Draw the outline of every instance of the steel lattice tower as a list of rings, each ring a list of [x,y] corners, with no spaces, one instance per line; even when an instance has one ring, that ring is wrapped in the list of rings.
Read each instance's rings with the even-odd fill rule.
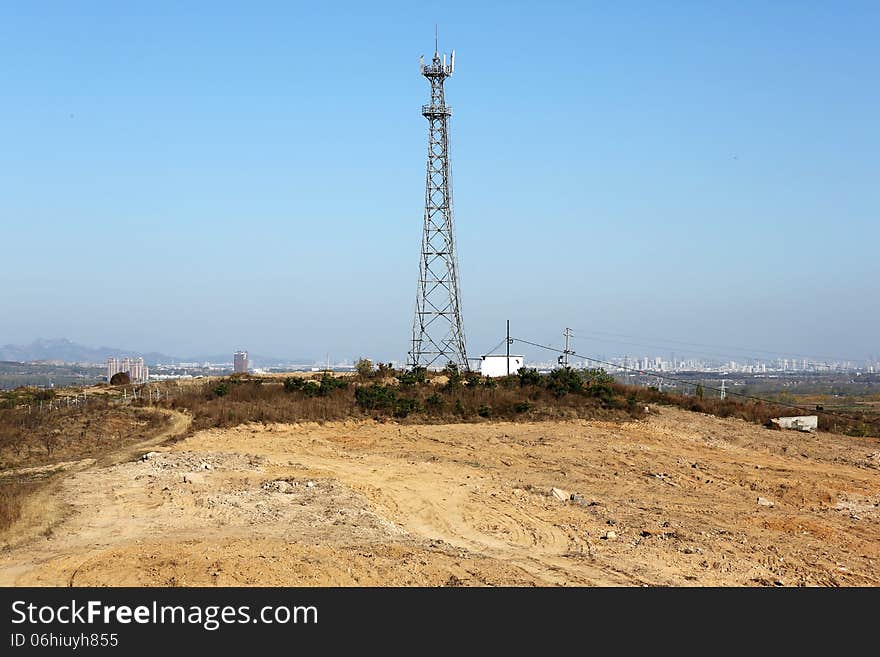
[[[431,64],[424,65],[424,56],[420,60],[420,72],[429,81],[431,89],[431,103],[422,107],[422,114],[427,118],[429,125],[424,221],[419,268],[419,280],[409,365],[415,367],[442,368],[449,362],[455,363],[462,371],[469,370],[462,324],[457,255],[455,245],[449,153],[448,122],[451,112],[444,99],[444,82],[454,71],[454,50],[447,66],[445,54],[441,57],[436,47]]]

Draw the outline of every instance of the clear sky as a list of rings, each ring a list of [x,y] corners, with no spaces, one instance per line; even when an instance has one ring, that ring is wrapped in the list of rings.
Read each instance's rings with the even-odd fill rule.
[[[178,354],[223,353],[240,347],[275,356],[404,358],[410,338],[422,216],[427,125],[420,112],[429,88],[418,72],[418,56],[433,52],[434,23],[440,23],[440,50],[456,49],[456,73],[447,83],[465,332],[472,356],[499,342],[508,317],[517,336],[559,345],[563,326],[580,329],[575,347],[590,354],[659,353],[655,338],[857,358],[880,353],[880,84],[880,4],[873,2],[510,2],[374,3],[214,2],[3,2],[0,16],[0,344],[63,336],[82,343]],[[593,333],[638,335],[645,349],[587,337]]]

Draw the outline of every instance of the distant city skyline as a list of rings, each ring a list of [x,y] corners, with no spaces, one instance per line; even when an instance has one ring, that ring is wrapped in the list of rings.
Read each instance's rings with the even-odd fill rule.
[[[507,318],[516,337],[559,347],[564,326],[581,327],[574,345],[586,354],[670,354],[665,340],[681,341],[681,352],[709,343],[742,358],[742,345],[788,358],[807,355],[865,361],[880,354],[880,178],[877,70],[880,4],[868,2],[774,4],[755,2],[611,5],[511,3],[500,6],[450,2],[440,22],[440,49],[456,51],[456,74],[447,84],[446,101],[453,109],[451,155],[464,330],[471,359],[503,340]],[[419,55],[433,53],[435,14],[411,3],[376,6],[342,2],[331,9],[267,1],[258,12],[247,6],[189,5],[159,1],[148,6],[4,5],[1,9],[4,102],[0,107],[0,205],[4,250],[0,265],[0,344],[26,344],[40,336],[181,355],[230,353],[243,344],[254,354],[405,362],[411,334],[425,183],[425,84],[417,69]],[[528,347],[528,361],[552,357]]]

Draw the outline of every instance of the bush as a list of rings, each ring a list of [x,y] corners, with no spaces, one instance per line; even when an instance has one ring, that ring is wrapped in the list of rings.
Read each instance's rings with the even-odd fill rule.
[[[304,379],[297,377],[286,377],[283,383],[283,387],[284,391],[290,393],[290,392],[299,391],[303,389],[305,383]]]
[[[456,390],[460,385],[463,380],[458,367],[454,362],[449,362],[443,370],[443,374],[447,376],[447,381],[444,387],[447,391]]]
[[[478,416],[485,418],[490,418],[492,414],[492,408],[486,405],[481,405],[478,410]]]
[[[371,378],[374,372],[372,361],[366,358],[360,358],[355,365],[355,371],[362,381]]]
[[[626,401],[627,409],[631,412],[635,411],[638,404],[638,400],[634,392],[630,392],[627,396]]]
[[[111,385],[127,385],[131,383],[131,380],[129,374],[125,372],[117,372],[111,377],[110,382]]]
[[[594,383],[611,385],[615,384],[616,381],[614,377],[606,372],[603,368],[588,368],[581,371],[582,375],[588,384]]]
[[[569,393],[582,392],[584,384],[583,380],[571,367],[564,367],[553,370],[547,378],[546,387],[550,391],[559,399]]]
[[[395,372],[391,364],[389,363],[383,363],[379,362],[377,366],[377,370],[376,375],[380,378],[385,378],[389,377],[394,376]]]
[[[532,409],[532,405],[527,401],[521,401],[514,404],[513,409],[516,413],[525,413]]]
[[[542,380],[541,376],[536,369],[522,367],[518,374],[519,382],[521,387],[532,386],[537,386],[541,385]]]
[[[421,406],[417,399],[409,398],[398,398],[394,406],[393,414],[395,418],[405,418],[411,413],[422,411]]]
[[[516,387],[519,383],[520,379],[518,375],[513,374],[508,376],[499,377],[491,379],[493,381],[500,384],[504,389],[512,389]]]
[[[380,385],[375,384],[368,387],[358,387],[355,391],[355,396],[357,403],[362,410],[386,410],[392,408],[396,401],[396,390],[390,386]]]
[[[465,386],[470,388],[474,388],[480,385],[481,380],[481,376],[478,372],[468,371],[464,377],[464,382]]]
[[[401,386],[406,386],[421,385],[427,383],[427,369],[424,367],[417,366],[408,371],[400,373],[397,378]]]
[[[602,368],[591,368],[583,370],[582,374],[587,383],[587,392],[594,397],[598,398],[605,407],[611,407],[616,405],[614,387],[616,383],[615,379]],[[629,405],[629,409],[635,409],[635,403]]]
[[[212,390],[212,392],[215,397],[222,397],[228,394],[229,390],[229,383],[226,381],[220,381]]]
[[[431,409],[438,410],[442,408],[444,401],[441,395],[435,393],[426,398],[426,406]]]
[[[327,396],[335,390],[347,388],[348,382],[341,378],[333,376],[325,372],[321,377],[317,393],[321,396]]]

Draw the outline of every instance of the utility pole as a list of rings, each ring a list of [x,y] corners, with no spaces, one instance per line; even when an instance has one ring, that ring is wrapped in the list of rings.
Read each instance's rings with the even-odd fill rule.
[[[720,399],[723,400],[726,398],[726,392],[725,385],[726,379],[721,379]]]
[[[507,376],[510,376],[510,342],[511,344],[510,335],[510,323],[509,318],[506,323],[506,360]]]
[[[570,349],[570,338],[572,334],[572,330],[566,327],[564,331],[565,342],[564,357],[564,366],[567,367],[569,366],[569,355],[572,353]]]

